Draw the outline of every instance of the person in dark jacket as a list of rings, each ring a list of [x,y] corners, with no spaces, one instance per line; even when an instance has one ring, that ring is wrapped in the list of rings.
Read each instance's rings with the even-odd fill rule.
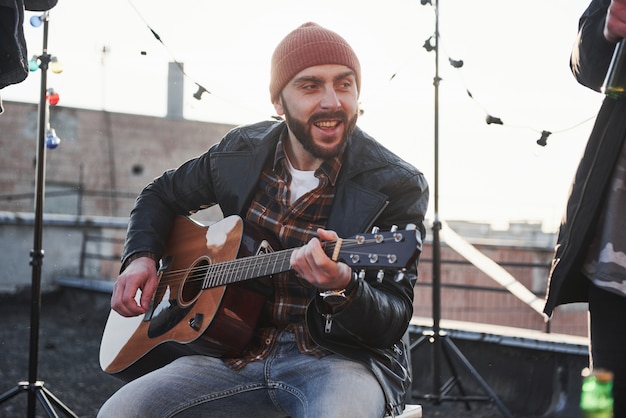
[[[411,376],[407,330],[412,315],[413,292],[417,274],[417,261],[425,235],[424,218],[428,203],[428,186],[423,174],[356,127],[361,77],[360,63],[352,48],[336,33],[309,21],[288,34],[275,49],[271,63],[270,93],[273,106],[284,121],[267,121],[234,129],[204,154],[157,178],[142,191],[131,214],[122,261],[122,271],[115,284],[111,304],[114,311],[127,318],[154,310],[150,303],[159,285],[156,261],[167,253],[169,231],[179,218],[217,204],[226,218],[207,230],[228,221],[228,227],[217,241],[229,240],[232,216],[276,238],[281,247],[291,249],[288,271],[257,282],[256,292],[267,297],[251,337],[242,350],[230,355],[185,355],[126,384],[101,407],[99,417],[169,417],[173,416],[250,417],[379,417],[401,413]],[[373,226],[388,232],[395,224],[402,233],[416,237],[406,269],[398,269],[390,258],[382,268],[360,270],[347,264],[345,259],[329,257],[322,244],[369,232]],[[365,250],[359,257],[375,262]],[[235,305],[247,305],[244,295]]]
[[[26,79],[29,70],[28,66],[27,47],[23,30],[24,10],[35,11],[46,11],[52,8],[56,5],[58,0],[0,0],[0,90],[7,86],[20,83]],[[3,114],[2,100],[0,96],[0,114]]]
[[[626,418],[626,283],[626,100],[606,96],[602,104],[572,185],[564,217],[560,228],[550,273],[547,297],[544,312],[550,317],[557,305],[575,302],[588,302],[590,323],[590,367],[608,369],[614,373],[614,417]],[[601,92],[618,41],[626,35],[626,0],[593,0],[580,18],[578,36],[571,58],[571,68],[579,83],[596,91]]]

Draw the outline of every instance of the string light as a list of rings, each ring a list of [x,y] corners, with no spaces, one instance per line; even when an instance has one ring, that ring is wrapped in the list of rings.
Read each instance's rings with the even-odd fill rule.
[[[46,98],[49,103],[49,104],[54,106],[58,104],[60,98],[58,93],[56,93],[54,89],[50,88],[47,91]]]
[[[29,61],[29,71],[32,72],[37,71],[40,67],[39,59],[35,54]]]
[[[48,128],[46,134],[45,140],[45,144],[48,149],[53,149],[57,148],[61,141],[59,137],[57,135],[55,129],[51,128]]]
[[[206,92],[209,93],[204,87],[196,83],[196,84],[198,87],[197,91],[193,94],[193,97],[198,100],[201,100],[202,94]]]
[[[50,127],[49,118],[49,106],[56,106],[59,102],[60,96],[51,87],[46,90],[45,100],[46,112],[45,110],[46,125],[47,127],[44,139],[45,146],[49,149],[53,149],[57,148],[61,141],[56,133],[55,129]],[[44,48],[44,53],[40,56],[33,56],[29,61],[29,71],[33,72],[39,69],[46,71],[50,69],[53,73],[58,74],[63,71],[63,66],[56,57],[48,54]],[[39,27],[45,22],[49,21],[49,11],[45,11],[42,15],[32,16],[29,23],[34,27]]]
[[[542,146],[546,146],[548,137],[552,134],[551,132],[544,130],[541,133],[541,138],[536,141],[538,145]]]
[[[40,27],[43,23],[44,21],[48,20],[48,13],[47,11],[41,15],[32,16],[29,21],[32,27]]]
[[[494,124],[503,125],[503,123],[501,119],[497,117],[495,117],[491,115],[487,115],[486,118],[486,122],[489,126],[489,124]]]
[[[56,133],[55,129],[50,127],[49,118],[49,111],[46,111],[47,115],[47,126],[45,138],[45,144],[48,149],[53,149],[57,148],[61,141],[61,140]],[[52,88],[48,88],[46,91],[46,106],[55,106],[59,103],[60,97],[58,93]]]
[[[43,67],[51,70],[54,74],[59,74],[63,71],[63,67],[57,57],[50,55],[45,52],[40,56],[34,55],[29,61],[29,71],[34,72]],[[29,19],[31,26],[38,28],[45,22],[49,21],[49,11],[47,11],[42,14],[33,16]]]
[[[62,64],[58,61],[57,57],[53,56],[51,58],[49,67],[52,72],[56,74],[59,74],[63,72],[63,68]]]
[[[163,41],[158,33],[151,27],[138,10],[133,3],[129,0],[130,5],[144,22],[157,41],[158,41],[169,51],[171,56],[174,56],[167,46]],[[196,82],[193,83],[198,86],[198,90],[194,93],[193,97],[198,100],[201,100],[202,93],[212,94],[208,89]],[[184,69],[184,66],[173,57],[173,61],[179,68],[184,77],[191,79]],[[142,50],[142,55],[146,55],[145,54]]]
[[[487,125],[505,125],[501,118],[491,115],[474,97],[470,90],[466,88],[466,92],[471,99],[481,107],[486,114],[485,121]],[[541,136],[536,142],[539,146],[545,147],[547,144],[547,140],[549,136],[553,134],[553,132],[546,130],[538,130],[530,128],[534,131],[539,132]],[[447,58],[450,64],[454,68],[459,69],[463,67],[463,60],[455,60],[451,58]],[[596,116],[592,116],[578,123],[571,127],[558,131],[559,133],[573,129],[578,126],[594,118]]]
[[[462,68],[464,64],[463,60],[455,60],[451,58],[448,58],[448,60],[451,66],[455,68]]]
[[[433,45],[433,38],[432,36],[426,40],[423,45],[423,48],[428,52],[430,52],[434,50],[435,49],[435,45]]]
[[[501,118],[491,115],[474,97],[467,87],[466,92],[471,99],[482,108],[486,115],[485,118],[485,122],[489,125],[495,124],[496,125],[504,125],[504,124]],[[547,145],[547,140],[549,136],[553,134],[553,132],[545,130],[541,130],[531,129],[541,134],[540,138],[535,142],[539,145],[543,147]],[[423,47],[427,52],[431,52],[436,48],[434,37],[433,35],[424,42]],[[456,69],[461,69],[464,65],[463,60],[456,60],[448,57],[448,61],[451,66]],[[583,124],[596,117],[592,116],[568,128],[559,131],[557,132],[562,132],[573,129],[578,126]],[[432,0],[420,0],[421,5],[432,5]],[[394,79],[397,74],[397,72],[390,77],[390,81]]]
[[[158,41],[173,55],[158,33],[150,26],[143,16],[130,0],[128,2],[142,20],[155,38]],[[198,88],[192,96],[197,100],[201,100],[204,93],[213,94],[207,89],[199,83],[192,80]],[[423,48],[428,52],[433,51],[437,45],[434,36],[430,36],[423,44]],[[485,120],[488,125],[494,124],[499,125],[504,125],[502,119],[492,115],[485,111],[486,115]],[[457,69],[461,69],[464,65],[463,59],[454,59],[448,56],[448,61],[451,67]],[[545,130],[540,131],[533,129],[537,132],[541,132],[542,137],[537,142],[540,146],[545,146],[547,137],[553,133]],[[173,62],[179,66],[181,72],[186,78],[191,79],[184,69],[183,65],[173,57]],[[475,99],[469,89],[465,90],[471,99],[485,110],[483,106]],[[593,116],[569,128],[557,132],[561,132],[571,129],[588,121],[594,118]],[[420,0],[421,5],[432,5],[432,0]],[[389,82],[397,76],[397,72],[390,77]],[[140,53],[146,55],[145,50]],[[35,72],[36,68],[30,70]],[[545,132],[547,134],[544,139]]]
[[[157,41],[163,45],[169,52],[173,62],[180,68],[180,70],[184,77],[192,81],[192,82],[199,87],[193,96],[196,100],[201,100],[203,94],[206,93],[218,98],[221,100],[229,102],[239,107],[248,107],[238,102],[234,102],[226,98],[217,96],[199,83],[194,80],[186,73],[182,64],[175,59],[175,56],[158,34],[149,24],[131,0],[128,0],[128,2],[150,31]],[[247,108],[251,111],[257,111],[257,108]],[[140,53],[146,55],[145,50]]]

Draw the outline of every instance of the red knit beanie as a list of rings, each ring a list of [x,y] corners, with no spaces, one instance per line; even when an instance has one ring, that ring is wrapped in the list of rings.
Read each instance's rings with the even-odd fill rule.
[[[324,28],[315,23],[308,22],[289,33],[279,44],[274,51],[271,62],[270,89],[271,99],[274,103],[285,86],[296,74],[307,68],[318,65],[335,64],[345,65],[354,71],[358,90],[360,93],[360,64],[356,55],[346,40],[334,32]]]

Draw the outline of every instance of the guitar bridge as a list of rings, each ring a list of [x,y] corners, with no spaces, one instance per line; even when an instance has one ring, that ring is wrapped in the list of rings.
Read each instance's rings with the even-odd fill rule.
[[[189,320],[189,326],[193,329],[197,331],[201,329],[201,326],[203,321],[204,315],[200,313],[199,313]]]

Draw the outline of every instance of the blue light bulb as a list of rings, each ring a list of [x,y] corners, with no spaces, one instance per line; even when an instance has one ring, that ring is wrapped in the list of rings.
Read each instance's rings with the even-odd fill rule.
[[[40,16],[33,16],[30,18],[30,22],[31,26],[36,27],[40,27],[43,22],[43,15],[38,15]]]
[[[48,149],[55,149],[60,143],[60,139],[56,134],[55,130],[53,129],[49,129],[46,136],[45,140],[45,144]]]

